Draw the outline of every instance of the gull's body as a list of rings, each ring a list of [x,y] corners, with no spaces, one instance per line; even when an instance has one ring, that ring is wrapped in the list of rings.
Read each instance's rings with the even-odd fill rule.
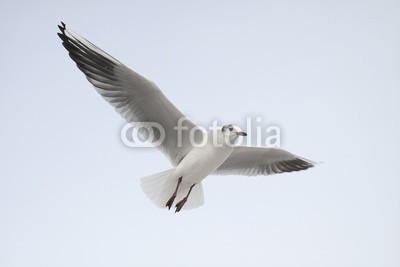
[[[194,208],[203,203],[203,197],[201,181],[211,173],[215,172],[220,165],[230,156],[234,149],[233,143],[238,137],[237,132],[243,135],[245,133],[241,132],[237,127],[238,131],[225,133],[221,130],[217,130],[215,135],[211,132],[204,133],[206,140],[205,144],[191,149],[190,151],[175,168],[157,174],[142,178],[142,189],[151,200],[159,207],[163,208],[174,193],[178,179],[182,178],[175,196],[170,206],[175,203],[175,199],[182,199],[189,190],[192,185],[197,185],[193,189],[189,198],[184,207],[186,209]]]
[[[278,148],[245,147],[234,145],[240,136],[247,136],[237,126],[227,125],[216,132],[198,133],[193,137],[197,140],[194,145],[191,134],[197,130],[197,126],[183,115],[163,94],[156,84],[130,69],[108,54],[77,34],[67,29],[64,23],[59,28],[62,32],[57,34],[63,41],[63,45],[69,52],[70,57],[75,61],[78,67],[103,98],[110,103],[123,118],[129,123],[141,122],[143,126],[147,123],[156,123],[161,126],[165,132],[165,138],[157,148],[161,150],[173,165],[171,169],[142,178],[141,185],[143,190],[153,203],[160,207],[169,207],[175,205],[177,211],[199,207],[203,204],[203,191],[201,181],[210,174],[223,175],[241,175],[252,176],[304,170],[314,166],[314,162],[300,157]],[[183,130],[178,137],[175,129],[178,124]],[[161,135],[161,131],[154,130],[154,135],[157,140]],[[198,141],[202,141],[207,138],[204,145],[197,147]]]
[[[184,181],[192,184],[200,182],[211,173],[215,171],[229,156],[233,150],[233,146],[225,145],[218,147],[214,146],[212,137],[212,132],[208,132],[207,142],[204,146],[198,147],[193,148],[178,165],[175,170],[174,175],[178,177],[185,177]],[[218,135],[223,135],[219,130]]]

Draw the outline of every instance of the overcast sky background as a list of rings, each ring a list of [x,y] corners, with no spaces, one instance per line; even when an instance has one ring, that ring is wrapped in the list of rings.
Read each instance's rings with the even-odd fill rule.
[[[0,6],[1,55],[0,140],[0,266],[165,266],[400,266],[400,193],[399,157],[400,141],[400,3],[396,1],[336,1],[329,1],[179,1],[1,1]],[[204,181],[205,205],[195,210],[176,214],[155,207],[141,191],[139,178],[170,168],[169,162],[156,149],[134,149],[125,147],[118,136],[124,121],[94,90],[68,56],[56,34],[59,20],[130,67],[152,79],[178,108],[199,124],[208,125],[212,120],[243,125],[247,116],[262,116],[263,126],[276,125],[281,126],[283,147],[302,156],[324,163],[308,171],[264,177],[211,176]]]

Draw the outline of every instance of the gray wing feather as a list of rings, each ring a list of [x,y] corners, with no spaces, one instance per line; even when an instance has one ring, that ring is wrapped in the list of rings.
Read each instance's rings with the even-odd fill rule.
[[[305,159],[290,153],[282,149],[261,147],[254,147],[236,146],[232,153],[226,160],[213,174],[218,175],[243,175],[247,176],[268,175],[279,173],[296,171],[305,170],[314,166],[315,166],[315,162]]]
[[[182,131],[182,146],[178,145],[177,131],[174,129],[179,119],[185,117],[165,96],[157,86],[156,84],[133,71],[105,52],[84,38],[66,28],[65,24],[61,22],[59,37],[63,40],[63,45],[68,51],[71,58],[85,75],[88,80],[96,89],[101,96],[112,105],[121,116],[129,123],[136,122],[155,122],[160,124],[165,130],[165,139],[158,148],[165,154],[175,167],[192,148],[189,138],[189,131],[197,126],[189,120],[184,120],[182,125],[187,128]],[[154,128],[155,141],[160,137],[160,132]],[[196,136],[197,140],[200,136]]]

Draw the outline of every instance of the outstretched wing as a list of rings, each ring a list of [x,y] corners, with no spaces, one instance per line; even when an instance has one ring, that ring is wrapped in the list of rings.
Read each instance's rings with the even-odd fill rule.
[[[161,125],[165,131],[165,139],[158,148],[165,154],[175,167],[192,148],[189,137],[189,133],[192,128],[197,126],[190,121],[186,119],[182,122],[183,129],[178,139],[177,130],[173,128],[178,125],[178,121],[185,116],[168,100],[155,83],[147,79],[130,69],[114,58],[84,38],[66,28],[65,24],[61,22],[59,37],[63,40],[63,45],[68,51],[71,58],[85,75],[88,80],[96,89],[103,98],[110,103],[123,118],[129,123],[138,122],[148,122],[157,123]],[[159,140],[161,133],[157,128],[154,128],[154,140]]]
[[[220,175],[244,175],[248,176],[265,175],[269,175],[279,173],[304,170],[312,167],[316,164],[309,160],[299,157],[284,150],[276,148],[254,147],[236,146],[232,153],[226,160],[213,174]]]

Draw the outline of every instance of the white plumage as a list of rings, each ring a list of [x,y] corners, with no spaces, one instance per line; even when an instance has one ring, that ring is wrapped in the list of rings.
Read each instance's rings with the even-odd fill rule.
[[[142,178],[141,183],[142,189],[150,200],[160,208],[175,206],[176,210],[196,208],[204,204],[203,190],[201,181],[210,174],[225,175],[268,175],[278,173],[304,170],[314,166],[314,162],[297,156],[279,148],[267,148],[234,146],[239,136],[247,136],[238,126],[227,125],[218,130],[216,136],[212,132],[204,133],[197,130],[194,139],[196,144],[206,141],[204,146],[196,147],[191,139],[190,134],[197,126],[188,119],[184,119],[181,124],[182,128],[181,136],[177,136],[176,127],[184,116],[163,94],[156,84],[135,72],[87,40],[66,28],[65,24],[61,23],[59,37],[63,40],[63,45],[68,51],[70,56],[103,98],[112,105],[121,116],[128,122],[156,123],[162,126],[165,132],[165,138],[158,148],[163,152],[173,165],[171,169]],[[161,138],[161,132],[154,129],[155,139]],[[145,131],[140,133],[146,135]]]

